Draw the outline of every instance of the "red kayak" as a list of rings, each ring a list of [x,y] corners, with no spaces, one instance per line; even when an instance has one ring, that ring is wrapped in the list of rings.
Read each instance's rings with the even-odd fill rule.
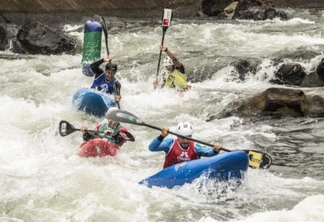
[[[120,148],[119,145],[116,144],[102,139],[97,138],[95,139],[91,139],[93,140],[83,142],[80,146],[80,149],[77,154],[82,157],[95,157],[100,156],[98,157],[109,156],[116,156]]]

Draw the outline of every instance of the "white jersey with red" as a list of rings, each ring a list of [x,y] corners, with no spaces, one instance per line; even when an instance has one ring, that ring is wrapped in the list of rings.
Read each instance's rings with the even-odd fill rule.
[[[164,164],[163,168],[165,168],[174,164],[186,161],[197,159],[199,158],[195,150],[195,145],[193,141],[190,141],[189,143],[189,147],[186,149],[182,148],[179,143],[178,139],[175,139],[169,151],[166,155]]]

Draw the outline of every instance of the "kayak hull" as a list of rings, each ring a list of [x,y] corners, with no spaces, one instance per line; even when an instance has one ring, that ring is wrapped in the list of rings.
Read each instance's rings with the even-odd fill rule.
[[[161,187],[165,187],[170,189],[176,186],[180,186],[188,183],[192,183],[196,179],[203,175],[209,180],[213,180],[219,182],[228,181],[232,179],[236,179],[239,180],[243,179],[246,172],[248,168],[249,162],[248,155],[243,151],[234,151],[224,154],[222,154],[207,158],[200,159],[184,162],[176,164],[164,169],[157,173],[139,182],[139,183],[147,186],[151,188],[152,186]]]
[[[120,148],[117,144],[101,139],[97,138],[98,139],[91,139],[93,140],[83,142],[80,146],[80,148],[77,154],[82,157],[96,157],[113,156],[117,155],[118,152]]]
[[[105,116],[105,115],[109,108],[117,106],[113,98],[109,95],[95,91],[92,89],[85,88],[81,88],[77,90],[77,91],[73,96],[73,103],[76,108],[89,114],[101,117]]]

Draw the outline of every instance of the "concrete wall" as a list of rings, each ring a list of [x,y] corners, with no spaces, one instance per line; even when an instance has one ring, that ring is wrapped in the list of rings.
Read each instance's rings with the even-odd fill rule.
[[[100,16],[104,16],[124,18],[152,18],[156,19],[162,16],[163,8],[168,7],[173,9],[173,16],[177,18],[193,18],[197,16],[203,5],[213,5],[222,10],[234,0],[1,0],[0,7],[0,23],[3,23],[5,20],[3,16],[8,20],[18,24],[22,24],[29,20],[39,20],[45,23],[49,23],[54,24],[58,21],[62,23],[67,22],[82,22],[92,18],[94,14],[99,14]],[[273,0],[274,5],[277,7],[310,7],[323,8],[324,4],[324,0]]]

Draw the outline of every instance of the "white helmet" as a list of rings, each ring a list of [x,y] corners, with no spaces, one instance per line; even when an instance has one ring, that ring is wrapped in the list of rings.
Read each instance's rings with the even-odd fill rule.
[[[106,119],[110,120],[109,119],[109,116],[112,111],[119,110],[117,107],[113,107],[109,108],[109,109],[106,114]]]
[[[163,66],[169,66],[174,65],[173,60],[168,56],[164,59],[163,64]]]
[[[187,122],[181,122],[183,123],[179,123],[177,126],[176,130],[177,134],[184,136],[192,136],[193,132],[193,128],[191,124]]]

